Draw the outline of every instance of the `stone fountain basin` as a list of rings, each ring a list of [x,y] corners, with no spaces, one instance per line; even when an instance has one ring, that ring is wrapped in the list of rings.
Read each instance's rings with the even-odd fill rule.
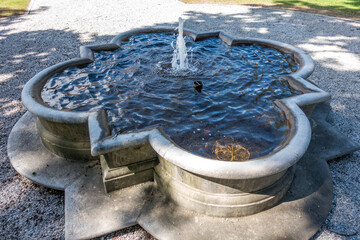
[[[284,52],[292,54],[300,66],[296,72],[284,77],[295,90],[299,90],[303,94],[279,100],[274,103],[282,109],[287,120],[290,124],[290,132],[285,142],[276,150],[265,156],[242,162],[229,162],[205,158],[191,153],[179,147],[159,128],[151,128],[141,131],[111,136],[106,114],[104,110],[93,112],[81,112],[57,110],[49,107],[41,100],[41,91],[47,80],[56,73],[70,67],[86,65],[94,61],[94,51],[112,51],[120,48],[121,42],[138,33],[167,32],[176,32],[175,28],[167,28],[163,27],[138,29],[120,34],[112,40],[110,44],[86,46],[80,47],[80,58],[74,59],[57,64],[42,71],[32,78],[25,86],[22,93],[22,99],[25,106],[37,119],[38,132],[44,145],[52,152],[64,158],[83,160],[88,160],[100,158],[102,168],[105,191],[109,192],[148,181],[155,180],[159,189],[178,204],[190,209],[207,215],[227,217],[248,215],[262,211],[275,205],[284,195],[290,186],[294,175],[296,164],[307,150],[311,136],[311,125],[309,120],[313,110],[318,103],[328,101],[331,96],[305,79],[311,74],[314,68],[314,64],[311,58],[301,50],[290,45],[270,40],[249,38],[235,39],[221,32],[199,33],[184,29],[184,34],[198,41],[211,37],[218,37],[229,45],[250,44],[258,44]]]

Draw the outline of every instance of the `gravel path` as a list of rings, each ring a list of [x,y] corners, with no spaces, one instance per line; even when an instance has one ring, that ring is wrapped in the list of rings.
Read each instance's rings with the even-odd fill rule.
[[[205,31],[222,30],[236,37],[258,37],[272,39],[292,44],[301,48],[308,52],[316,62],[316,69],[310,79],[333,96],[332,109],[329,120],[337,129],[359,144],[360,141],[360,22],[304,13],[281,10],[236,6],[206,5],[186,5],[175,0],[103,0],[34,0],[30,14],[17,17],[0,19],[0,123],[1,129],[0,148],[0,239],[62,239],[64,235],[64,192],[53,191],[34,184],[16,173],[9,163],[6,152],[6,144],[11,129],[25,111],[21,104],[21,91],[25,83],[39,71],[56,63],[78,56],[79,46],[84,44],[106,42],[119,33],[134,28],[148,26],[175,25],[179,16],[185,19],[185,27],[193,29],[199,32]],[[352,155],[330,162],[330,167],[335,189],[335,197],[332,210],[325,224],[315,238],[320,239],[360,239],[360,151]],[[118,235],[117,239],[149,239],[152,237],[139,227],[135,226],[105,237],[110,238]]]

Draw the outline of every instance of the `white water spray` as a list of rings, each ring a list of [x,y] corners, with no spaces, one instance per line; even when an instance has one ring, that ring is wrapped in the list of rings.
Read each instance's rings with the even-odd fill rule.
[[[176,47],[174,50],[172,62],[172,69],[176,71],[189,69],[187,57],[187,52],[185,42],[183,35],[183,22],[184,22],[182,18],[179,18],[178,36],[177,39],[176,43]]]

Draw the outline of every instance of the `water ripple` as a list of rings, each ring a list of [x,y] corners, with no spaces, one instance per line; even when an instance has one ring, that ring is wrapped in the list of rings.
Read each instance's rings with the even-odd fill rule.
[[[192,51],[188,53],[191,69],[181,72],[171,70],[172,45],[176,38],[173,33],[136,34],[127,42],[123,43],[121,49],[112,52],[106,51],[95,53],[95,61],[84,68],[71,68],[56,74],[48,80],[42,91],[42,97],[45,103],[54,108],[78,111],[89,111],[101,109],[107,109],[113,133],[138,130],[153,126],[160,126],[180,146],[189,151],[206,157],[217,158],[215,151],[219,143],[241,145],[249,150],[252,159],[269,153],[281,144],[288,134],[289,127],[280,110],[275,107],[272,101],[297,94],[281,77],[297,70],[298,64],[288,55],[275,50],[256,45],[229,46],[216,38],[195,42],[186,38],[186,45]],[[201,94],[193,89],[193,81],[200,81],[204,84]]]

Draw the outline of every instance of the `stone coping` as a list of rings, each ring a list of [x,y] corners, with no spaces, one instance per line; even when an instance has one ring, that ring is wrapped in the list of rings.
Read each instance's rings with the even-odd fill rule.
[[[255,178],[272,175],[285,170],[296,163],[305,152],[309,144],[311,136],[311,128],[308,118],[302,109],[330,99],[330,95],[304,79],[312,73],[314,67],[314,63],[309,55],[297,48],[287,44],[271,40],[252,38],[235,39],[222,32],[198,33],[185,29],[183,34],[192,37],[195,41],[211,37],[218,37],[229,45],[235,45],[245,43],[254,43],[259,44],[292,54],[301,66],[296,72],[284,77],[294,89],[300,90],[303,94],[275,101],[278,106],[283,110],[287,119],[290,123],[290,133],[284,144],[268,155],[243,162],[228,162],[201,157],[191,153],[179,147],[166,136],[159,127],[114,136],[109,136],[107,119],[105,111],[91,112],[86,111],[82,112],[55,110],[46,105],[41,98],[41,90],[45,83],[52,75],[69,67],[89,64],[94,61],[94,51],[115,50],[121,47],[121,42],[126,40],[131,36],[138,33],[165,32],[176,32],[176,28],[158,27],[136,29],[123,33],[117,36],[108,44],[84,46],[80,47],[80,58],[74,59],[57,64],[42,71],[32,78],[25,86],[22,93],[22,97],[25,107],[35,115],[49,121],[60,123],[88,123],[91,143],[91,154],[95,156],[136,144],[148,141],[159,156],[184,169],[193,173],[211,177],[229,179],[244,179]]]

